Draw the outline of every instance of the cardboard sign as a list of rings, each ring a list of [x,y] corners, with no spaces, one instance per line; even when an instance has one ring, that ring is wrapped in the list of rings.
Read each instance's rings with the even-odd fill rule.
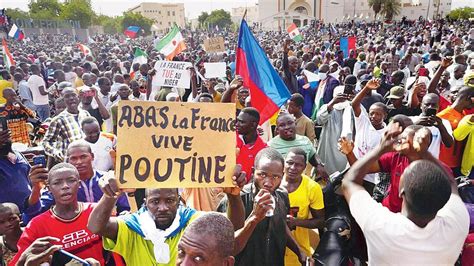
[[[224,62],[218,62],[214,63],[204,63],[205,73],[205,78],[221,78],[226,76],[226,63]]]
[[[190,88],[190,71],[187,69],[193,65],[189,62],[165,61],[156,61],[154,68],[157,72],[153,78],[152,85],[154,87],[168,86],[166,87]]]
[[[191,103],[136,101],[120,101],[118,108],[118,139],[116,167],[116,177],[121,188],[178,188],[201,187],[231,187],[233,170],[236,162],[236,141],[234,124],[235,118],[235,104],[221,103]]]
[[[216,38],[211,38],[204,40],[204,47],[205,51],[210,53],[215,52],[225,52],[224,39],[223,37],[214,37]]]

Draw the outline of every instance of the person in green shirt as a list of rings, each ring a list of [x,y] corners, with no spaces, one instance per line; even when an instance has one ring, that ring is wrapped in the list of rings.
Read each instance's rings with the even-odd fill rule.
[[[304,150],[307,154],[307,160],[310,164],[316,168],[319,177],[321,177],[327,181],[328,175],[323,164],[316,153],[316,149],[314,148],[313,144],[309,138],[305,136],[299,135],[296,132],[296,120],[294,116],[288,113],[284,112],[279,115],[277,119],[277,124],[276,131],[278,135],[271,139],[268,143],[269,146],[275,149],[284,157],[288,154],[289,150],[293,148],[300,148]]]
[[[202,214],[197,211],[183,205],[177,188],[145,189],[145,205],[137,212],[130,215],[118,217],[110,217],[118,197],[123,191],[118,188],[118,182],[113,175],[104,175],[99,183],[104,194],[92,212],[88,223],[88,227],[90,231],[103,237],[104,248],[119,254],[123,257],[127,265],[175,265],[178,253],[178,243],[186,227],[194,220]],[[240,188],[223,188],[229,200],[230,207],[227,215],[235,227],[239,228],[243,226],[245,217],[243,204],[240,198]],[[241,172],[241,168],[238,164],[234,170],[233,183],[241,188],[246,183],[245,173]]]

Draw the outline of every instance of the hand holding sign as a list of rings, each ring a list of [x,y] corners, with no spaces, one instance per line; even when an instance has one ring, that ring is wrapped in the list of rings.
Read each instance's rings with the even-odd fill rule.
[[[223,192],[227,194],[233,195],[237,196],[240,195],[240,191],[246,183],[246,174],[248,173],[243,172],[242,169],[241,165],[237,164],[234,168],[234,172],[232,178],[234,187],[228,187],[224,188]]]
[[[120,188],[137,188],[158,187],[162,188],[211,187],[232,187],[235,183],[240,184],[241,176],[240,170],[232,171],[235,164],[235,105],[216,103],[212,105],[197,103],[148,102],[126,101],[119,101],[118,136],[122,141],[118,143],[116,173]],[[112,186],[109,191],[112,196],[117,190]],[[215,141],[219,139],[219,146]],[[232,180],[233,171],[235,175]]]

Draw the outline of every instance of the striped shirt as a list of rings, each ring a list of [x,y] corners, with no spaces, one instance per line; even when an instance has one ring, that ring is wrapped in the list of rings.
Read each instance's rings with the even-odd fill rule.
[[[53,157],[58,160],[64,161],[68,145],[73,141],[83,139],[85,136],[80,126],[80,122],[85,118],[91,116],[87,111],[79,109],[79,114],[72,114],[65,110],[55,117],[53,118],[45,135],[43,142],[43,144],[46,154]]]

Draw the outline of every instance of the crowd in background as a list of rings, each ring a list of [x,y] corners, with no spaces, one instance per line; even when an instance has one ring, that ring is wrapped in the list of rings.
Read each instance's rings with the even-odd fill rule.
[[[155,62],[165,57],[154,49],[160,38],[146,37],[131,39],[116,35],[93,35],[86,44],[93,53],[85,55],[71,36],[55,35],[32,36],[21,42],[8,39],[8,46],[16,64],[7,68],[5,58],[0,60],[0,117],[3,122],[0,137],[0,265],[36,265],[47,260],[63,264],[71,258],[56,250],[65,250],[93,264],[108,265],[189,265],[201,263],[207,265],[298,265],[315,262],[312,257],[321,237],[326,231],[324,187],[330,175],[349,169],[342,183],[342,193],[358,226],[365,237],[359,244],[368,250],[358,255],[358,260],[372,265],[391,264],[455,264],[465,243],[470,241],[468,212],[458,193],[454,177],[474,178],[474,23],[467,21],[421,20],[389,24],[356,22],[333,25],[317,23],[302,29],[303,41],[291,42],[287,32],[253,30],[254,35],[291,94],[291,99],[268,121],[261,125],[259,110],[253,108],[251,91],[236,72],[236,52],[238,33],[228,30],[182,30],[187,49],[172,60],[192,62],[190,88],[153,87]],[[202,103],[231,102],[236,106],[237,159],[234,180],[237,188],[195,188],[119,190],[114,175],[117,134],[117,107],[121,100],[198,102]],[[204,79],[204,62],[226,62],[226,77]],[[206,38],[224,36],[226,52],[208,54],[201,45]],[[357,37],[355,49],[344,51],[339,38],[350,36]],[[147,52],[147,64],[133,63],[136,48]],[[45,155],[45,164],[33,163],[31,153]]]

